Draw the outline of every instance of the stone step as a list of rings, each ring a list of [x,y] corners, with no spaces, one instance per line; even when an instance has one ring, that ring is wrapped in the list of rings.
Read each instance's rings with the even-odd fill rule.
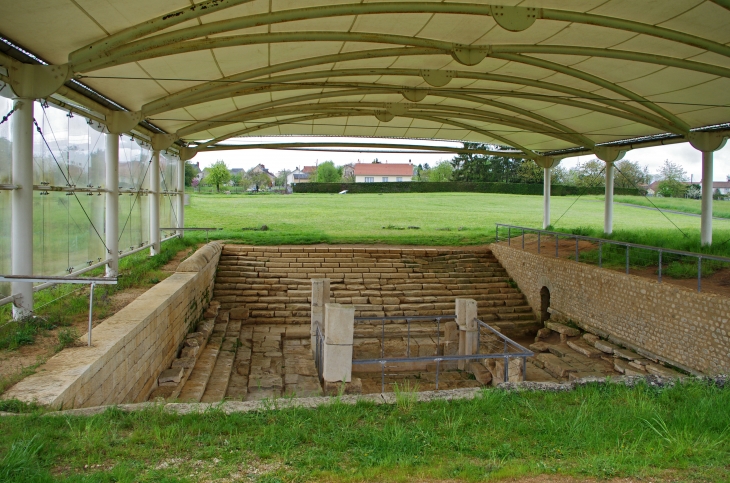
[[[238,336],[234,337],[228,337],[224,338],[214,367],[208,381],[204,392],[199,402],[208,403],[221,401],[225,397],[238,344]]]
[[[200,402],[205,390],[212,372],[213,372],[220,349],[223,341],[223,337],[217,336],[212,336],[202,353],[196,362],[189,376],[178,397],[181,402]]]

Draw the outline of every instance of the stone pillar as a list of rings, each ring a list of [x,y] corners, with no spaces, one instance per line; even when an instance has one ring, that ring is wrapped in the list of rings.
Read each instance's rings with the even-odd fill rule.
[[[323,377],[324,383],[341,382],[350,383],[352,378],[352,368],[354,325],[354,306],[328,303],[325,307],[325,318],[324,322],[325,332],[323,354]]]
[[[313,355],[315,355],[316,345],[316,336],[317,328],[319,328],[320,333],[324,334],[325,305],[330,302],[330,280],[325,277],[320,279],[312,279],[311,319],[310,334],[311,348]]]
[[[455,298],[456,312],[456,321],[459,328],[459,342],[458,355],[470,355],[476,353],[478,340],[477,307],[477,303],[474,299]],[[466,360],[460,360],[458,363],[458,369],[463,370],[469,366]]]

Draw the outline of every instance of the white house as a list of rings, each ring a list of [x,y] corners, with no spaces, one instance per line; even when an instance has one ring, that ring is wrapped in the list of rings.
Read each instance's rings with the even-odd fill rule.
[[[408,182],[412,181],[413,173],[413,165],[409,163],[396,164],[380,163],[357,163],[354,167],[355,180],[357,183],[378,182]]]

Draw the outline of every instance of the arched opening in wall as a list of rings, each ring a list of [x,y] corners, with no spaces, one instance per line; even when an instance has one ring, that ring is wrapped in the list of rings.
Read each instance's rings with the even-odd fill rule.
[[[540,291],[541,301],[541,322],[544,322],[550,319],[550,314],[548,310],[550,306],[550,290],[546,287],[544,285]]]

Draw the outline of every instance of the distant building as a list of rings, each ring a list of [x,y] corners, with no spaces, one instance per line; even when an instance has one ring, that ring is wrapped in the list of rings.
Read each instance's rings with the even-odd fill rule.
[[[267,175],[269,177],[270,181],[269,186],[273,186],[275,182],[276,178],[276,176],[267,169],[265,167],[263,164],[259,164],[253,168],[252,171],[254,173],[263,173]]]
[[[349,178],[355,176],[355,165],[351,163],[343,166],[343,177],[345,178]]]
[[[413,173],[413,165],[409,163],[396,164],[380,163],[357,163],[354,167],[355,180],[357,183],[378,182],[408,182],[412,181]]]
[[[723,196],[730,194],[730,180],[728,181],[717,181],[713,182],[712,190],[713,188],[713,195],[717,189]],[[657,194],[659,190],[659,185],[662,181],[660,180],[650,183],[646,189],[648,196],[653,196]],[[702,186],[702,182],[701,181],[697,182],[683,182],[686,186],[697,185]]]
[[[305,172],[297,167],[296,169],[287,175],[287,185],[290,186],[301,183],[306,183],[310,182],[310,174]]]

